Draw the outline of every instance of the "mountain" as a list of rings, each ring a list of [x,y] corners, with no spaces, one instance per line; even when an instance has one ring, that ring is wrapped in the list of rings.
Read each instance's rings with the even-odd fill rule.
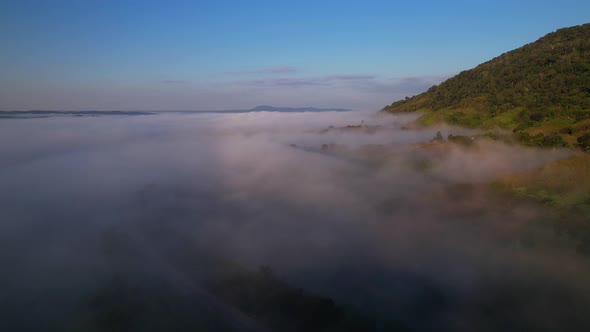
[[[270,112],[331,112],[344,112],[351,111],[350,109],[330,108],[301,107],[297,108],[289,107],[277,107],[264,105],[260,105],[246,111],[253,112],[263,112],[261,111]]]
[[[58,115],[81,116],[109,116],[107,115],[124,116],[149,115],[155,114],[154,112],[138,111],[99,111],[95,110],[89,111],[76,111],[54,110],[39,110],[17,111],[4,111],[0,110],[0,119],[10,119],[33,118],[41,118],[53,116]]]
[[[475,128],[498,128],[511,129],[522,143],[533,145],[579,145],[583,147],[590,145],[590,23],[556,30],[534,42],[501,55],[470,70],[464,71],[421,94],[395,102],[385,107],[382,111],[391,112],[425,112],[418,122],[425,126],[440,122]]]
[[[214,113],[221,114],[230,113],[271,112],[289,113],[312,112],[348,112],[352,109],[330,108],[300,107],[301,108],[267,106],[263,105],[249,109],[227,110],[198,110],[144,111],[101,111],[97,110],[87,111],[63,110],[39,110],[17,111],[10,110],[8,111],[0,110],[0,120],[5,119],[18,119],[43,118],[62,115],[69,116],[90,116],[94,117],[99,116],[108,116],[112,115],[121,116],[152,115],[164,113]]]

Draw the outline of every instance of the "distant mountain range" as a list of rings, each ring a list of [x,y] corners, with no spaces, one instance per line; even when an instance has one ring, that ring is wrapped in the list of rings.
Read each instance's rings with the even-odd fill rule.
[[[297,108],[287,107],[276,107],[263,105],[261,106],[257,106],[247,111],[252,112],[263,112],[261,111],[270,112],[343,112],[352,111],[351,109],[331,108],[326,108],[304,107]]]
[[[501,55],[470,70],[464,71],[437,86],[432,87],[424,93],[395,102],[385,107],[383,111],[395,113],[400,112],[425,112],[418,122],[424,125],[429,125],[440,122],[475,128],[501,128],[513,130],[523,144],[553,146],[590,144],[584,142],[590,139],[590,23],[558,30],[545,36],[534,42]]]
[[[0,119],[7,118],[39,118],[59,115],[82,116],[125,116],[150,115],[164,113],[239,113],[262,112],[300,113],[301,112],[345,112],[352,111],[351,109],[302,107],[298,108],[288,107],[278,107],[262,105],[250,109],[236,110],[205,110],[161,111],[102,111],[94,110],[88,111],[56,110],[39,110],[17,111],[0,111]]]
[[[265,105],[261,105],[250,109],[226,110],[210,110],[182,111],[166,111],[169,112],[198,113],[240,113],[263,112],[271,112],[290,113],[313,112],[348,112],[352,111],[351,109],[333,108],[326,108],[304,107],[278,107]]]

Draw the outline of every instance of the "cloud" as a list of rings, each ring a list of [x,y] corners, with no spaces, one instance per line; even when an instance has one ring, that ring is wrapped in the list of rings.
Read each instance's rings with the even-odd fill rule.
[[[261,73],[282,74],[290,73],[294,73],[298,71],[297,67],[291,66],[279,66],[275,67],[271,67],[262,69],[256,72]]]
[[[376,76],[372,75],[332,75],[322,78],[328,81],[353,80],[372,80],[376,78]]]
[[[432,86],[442,82],[452,75],[446,75],[442,76],[414,76],[394,78],[383,80],[373,80],[368,82],[363,86],[361,88],[366,91],[376,93],[380,93],[414,95],[425,91]]]
[[[231,83],[235,84],[249,86],[267,87],[280,86],[290,86],[294,87],[305,86],[327,86],[339,84],[349,85],[364,91],[379,93],[411,92],[416,93],[425,91],[431,86],[439,83],[445,80],[448,76],[415,76],[386,79],[379,79],[376,75],[362,74],[339,74],[335,75],[331,75],[315,77],[290,77],[268,78],[245,80],[238,80]]]
[[[299,70],[297,67],[288,65],[284,65],[280,66],[275,66],[256,69],[245,70],[231,71],[225,73],[231,75],[265,75],[288,74],[293,74],[299,72]]]
[[[379,109],[397,100],[424,92],[433,85],[438,84],[446,79],[448,75],[431,75],[385,78],[371,73],[357,74],[340,73],[321,76],[298,76],[264,77],[231,81],[228,85],[233,85],[238,90],[245,91],[254,96],[265,96],[265,98],[253,103],[266,103],[271,102],[284,104],[296,102],[303,99],[310,103],[320,103],[324,105],[339,105],[346,108],[361,109]]]
[[[294,77],[287,77],[263,79],[243,80],[234,81],[233,83],[238,85],[263,86],[271,87],[274,86],[290,86],[294,87],[303,86],[316,86],[321,85],[328,86],[339,82],[356,81],[370,81],[375,79],[375,75],[328,75],[328,76],[300,78]]]
[[[160,83],[165,84],[188,84],[191,82],[187,80],[161,80]]]
[[[239,80],[232,82],[233,84],[247,86],[263,87],[284,86],[290,86],[294,87],[299,86],[305,86],[326,85],[326,82],[324,81],[312,78],[273,78],[271,79],[263,79],[243,80]]]

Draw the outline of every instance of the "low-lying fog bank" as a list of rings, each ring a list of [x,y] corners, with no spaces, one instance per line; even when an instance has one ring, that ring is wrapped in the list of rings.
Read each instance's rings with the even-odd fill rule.
[[[265,330],[261,325],[206,288],[220,260],[255,270],[265,265],[290,285],[331,298],[381,320],[394,319],[415,330],[463,331],[582,330],[590,328],[590,320],[585,312],[590,302],[588,259],[553,241],[529,242],[531,232],[547,239],[552,231],[546,221],[554,216],[544,207],[496,194],[488,184],[492,179],[569,156],[569,151],[531,149],[483,140],[470,148],[450,144],[414,145],[429,141],[441,130],[442,136],[475,134],[467,130],[448,127],[417,130],[403,129],[415,116],[381,116],[361,112],[333,113],[259,113],[233,114],[160,114],[151,116],[82,118],[66,117],[1,121],[0,126],[0,236],[2,265],[0,302],[5,330],[55,328],[65,321],[87,320],[93,325],[91,297],[118,279],[136,287],[176,294],[195,309],[193,315],[207,316],[213,323],[224,321],[226,330]]]

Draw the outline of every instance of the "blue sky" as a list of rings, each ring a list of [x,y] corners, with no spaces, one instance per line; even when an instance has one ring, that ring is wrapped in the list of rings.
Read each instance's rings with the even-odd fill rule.
[[[258,105],[338,107],[373,110],[404,96],[418,93],[450,76],[538,38],[558,28],[590,22],[590,1],[559,0],[551,1],[284,1],[214,1],[36,0],[0,0],[0,109],[146,109],[224,109],[247,108]]]

